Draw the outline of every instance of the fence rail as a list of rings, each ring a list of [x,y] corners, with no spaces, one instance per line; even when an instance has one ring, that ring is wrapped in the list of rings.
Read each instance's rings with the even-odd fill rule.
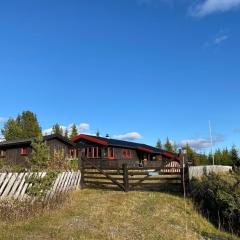
[[[27,193],[27,189],[32,185],[26,180],[30,177],[34,175],[32,174],[36,174],[40,177],[44,177],[46,174],[46,172],[34,173],[30,172],[26,172],[24,173],[0,173],[0,200],[8,198],[11,198],[21,200],[28,198],[30,197]],[[80,185],[81,176],[81,172],[79,171],[67,171],[65,172],[59,173],[55,181],[53,182],[52,187],[47,193],[46,197],[49,198],[53,197],[55,194],[68,192],[69,191],[77,189]]]
[[[83,156],[81,163],[81,168],[82,174],[81,185],[84,189],[84,187],[92,187],[97,188],[121,190],[125,191],[136,190],[165,190],[182,191],[183,179],[183,171],[187,171],[180,162],[174,160],[166,162],[155,161],[151,162],[146,162],[143,166],[139,165],[139,161],[135,160],[130,162],[130,164],[119,161],[114,161],[99,159],[88,159]],[[121,162],[123,164],[120,166]],[[186,173],[185,179],[187,175]]]

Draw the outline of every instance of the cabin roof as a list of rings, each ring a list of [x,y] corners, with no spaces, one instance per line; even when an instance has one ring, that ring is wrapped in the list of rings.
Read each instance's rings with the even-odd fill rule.
[[[170,158],[175,156],[175,154],[152,146],[140,143],[137,143],[129,141],[125,141],[116,139],[101,137],[88,135],[84,134],[81,134],[70,140],[76,143],[82,140],[86,140],[92,142],[102,145],[107,146],[112,146],[126,148],[130,148],[138,150],[149,153],[163,155]]]
[[[19,139],[15,140],[7,141],[0,142],[0,148],[13,147],[24,146],[31,145],[31,144],[34,139],[35,138],[30,138],[26,139]],[[67,139],[61,135],[57,134],[53,134],[49,135],[43,136],[43,140],[45,141],[54,140],[52,139],[57,139],[66,144],[72,146],[76,145],[75,144]]]

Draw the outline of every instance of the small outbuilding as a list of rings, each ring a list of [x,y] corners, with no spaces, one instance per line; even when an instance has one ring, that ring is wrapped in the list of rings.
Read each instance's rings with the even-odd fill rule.
[[[35,139],[32,138],[28,139],[23,139],[19,140],[7,141],[0,142],[0,160],[4,159],[9,162],[14,163],[24,163],[27,159],[31,158],[31,154],[32,150],[31,143]],[[63,152],[65,158],[70,156],[74,156],[74,154],[76,154],[75,148],[75,144],[62,136],[58,134],[51,134],[53,135],[48,135],[43,137],[43,139],[46,143],[49,148],[49,159],[51,155],[53,155],[54,151],[62,151],[62,154]]]

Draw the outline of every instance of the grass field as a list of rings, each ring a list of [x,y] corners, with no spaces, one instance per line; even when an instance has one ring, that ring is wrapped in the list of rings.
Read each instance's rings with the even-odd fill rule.
[[[92,239],[96,240],[101,239],[111,239],[118,240],[122,239],[137,240],[145,239],[148,240],[193,239],[239,239],[228,234],[219,231],[200,215],[195,211],[191,202],[187,201],[187,231],[185,231],[186,225],[184,210],[184,202],[182,197],[172,195],[163,193],[151,192],[132,192],[126,193],[122,192],[95,190],[82,190],[72,194],[69,201],[60,209],[47,211],[41,216],[22,221],[14,222],[0,222],[0,240],[8,239],[34,239],[38,240],[53,239]]]

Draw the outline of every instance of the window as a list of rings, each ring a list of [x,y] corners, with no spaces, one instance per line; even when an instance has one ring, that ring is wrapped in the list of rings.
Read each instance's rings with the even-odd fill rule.
[[[93,156],[93,154],[92,147],[88,147],[87,150],[87,156],[88,158],[92,158]]]
[[[104,158],[107,158],[108,156],[108,148],[104,148]]]
[[[76,149],[70,149],[69,153],[70,157],[75,158],[77,157],[77,153]]]
[[[127,149],[123,149],[122,152],[123,158],[131,158],[131,150]]]
[[[103,153],[104,158],[110,159],[114,159],[115,157],[115,152],[113,147],[107,147],[109,148],[104,148],[104,155]]]
[[[6,155],[6,151],[4,150],[0,150],[0,157],[5,157]]]
[[[89,158],[101,158],[101,148],[97,147],[87,147],[85,153],[88,159]]]
[[[101,158],[102,158],[102,149],[100,148],[98,148],[98,157]]]
[[[98,147],[93,147],[93,158],[98,158]]]
[[[108,158],[112,158],[113,160],[114,156],[114,148],[110,147],[108,149]]]
[[[28,148],[26,147],[22,148],[21,149],[21,153],[20,151],[21,155],[27,155],[28,153]]]

